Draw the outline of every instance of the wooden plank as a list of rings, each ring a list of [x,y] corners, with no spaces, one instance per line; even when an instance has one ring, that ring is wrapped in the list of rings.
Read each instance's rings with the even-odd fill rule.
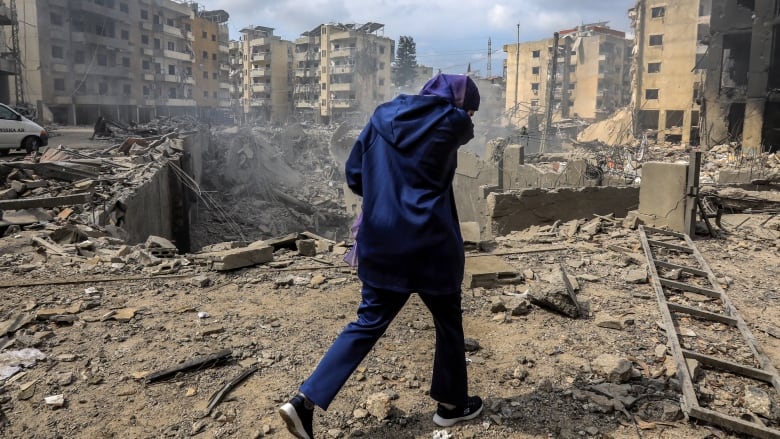
[[[697,276],[704,277],[708,277],[708,272],[694,268],[676,264],[664,261],[655,261],[656,265],[660,267],[675,270],[673,269],[678,269],[690,274]]]
[[[716,425],[724,427],[736,432],[743,433],[755,438],[762,439],[780,439],[780,431],[773,429],[735,417],[729,415],[723,414],[701,407],[695,407],[689,413],[690,416]]]
[[[668,305],[670,311],[674,312],[687,314],[696,317],[708,320],[723,323],[735,327],[737,326],[737,319],[721,314],[709,312],[694,308],[676,304],[670,303]]]
[[[659,280],[662,285],[668,288],[676,289],[677,290],[691,292],[714,298],[719,299],[721,298],[722,294],[714,290],[702,288],[681,282],[673,281],[668,279],[660,278]]]
[[[772,374],[765,371],[730,361],[688,350],[683,350],[684,357],[696,360],[705,365],[720,369],[740,375],[762,381],[771,384],[772,378]]]
[[[155,372],[147,376],[146,379],[147,383],[163,380],[174,376],[178,373],[200,368],[211,366],[226,359],[232,354],[232,350],[228,349],[224,349],[215,353],[199,357],[185,362],[179,365],[161,371]]]
[[[648,233],[653,233],[660,234],[677,237],[677,238],[684,239],[685,235],[681,233],[672,231],[664,230],[656,228],[650,227],[644,227],[645,232]]]
[[[675,244],[673,244],[661,241],[653,240],[648,239],[648,243],[655,246],[662,247],[680,252],[689,254],[693,253],[691,248]]]
[[[36,244],[45,248],[50,252],[62,256],[67,256],[68,254],[63,248],[56,244],[45,240],[41,238],[37,237],[33,237],[31,240],[33,244]]]
[[[10,200],[0,200],[0,210],[14,210],[36,208],[51,208],[70,205],[84,204],[90,202],[92,197],[92,193],[80,193],[76,194],[56,197],[34,197]]]

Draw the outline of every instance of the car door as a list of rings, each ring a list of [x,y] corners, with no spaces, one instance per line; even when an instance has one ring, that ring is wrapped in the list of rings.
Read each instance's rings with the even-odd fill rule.
[[[3,105],[0,105],[0,146],[5,148],[10,147],[16,148],[20,147],[24,129],[21,125],[18,119],[18,115],[9,108]]]

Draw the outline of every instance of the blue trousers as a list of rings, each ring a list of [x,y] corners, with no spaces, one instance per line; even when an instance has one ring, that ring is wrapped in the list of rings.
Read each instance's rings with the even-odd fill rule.
[[[362,291],[362,301],[359,306],[357,320],[347,325],[321,360],[313,373],[301,386],[300,392],[307,396],[314,404],[326,410],[344,384],[379,339],[410,297],[411,293],[407,294],[375,289],[364,285]],[[461,303],[461,291],[445,295],[419,294],[422,300],[432,314],[436,332],[436,343],[430,394],[433,399],[439,402],[461,406],[466,403],[468,390]]]

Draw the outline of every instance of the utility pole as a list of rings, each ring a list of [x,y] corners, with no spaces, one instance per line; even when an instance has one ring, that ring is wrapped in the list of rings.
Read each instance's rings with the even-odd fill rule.
[[[520,47],[520,25],[518,22],[517,27],[517,33],[516,56],[515,84],[513,115],[517,116],[518,108],[518,103],[519,79]]]
[[[554,33],[552,53],[550,73],[548,79],[547,90],[546,117],[544,131],[542,134],[542,142],[540,148],[540,153],[544,153],[545,149],[549,142],[549,137],[551,130],[553,111],[554,95],[557,71],[557,60],[559,40],[559,32]]]
[[[492,77],[492,41],[490,37],[489,36],[488,43],[487,65],[487,77],[488,79]]]

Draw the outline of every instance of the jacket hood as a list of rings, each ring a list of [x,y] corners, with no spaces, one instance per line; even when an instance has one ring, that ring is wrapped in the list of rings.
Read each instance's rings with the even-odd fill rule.
[[[458,113],[457,117],[465,117],[464,123],[471,123],[469,118],[464,111],[456,108],[447,100],[438,96],[400,95],[393,100],[379,106],[373,115],[370,122],[381,136],[390,144],[399,149],[404,149],[416,144],[434,127],[438,125],[445,118],[454,113]]]

